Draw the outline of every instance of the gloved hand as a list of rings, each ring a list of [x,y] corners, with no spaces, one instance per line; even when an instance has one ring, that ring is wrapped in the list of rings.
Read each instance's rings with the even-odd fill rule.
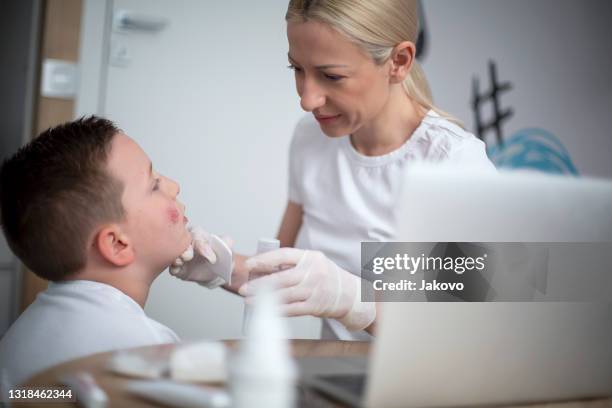
[[[267,273],[269,274],[247,282],[239,289],[239,293],[247,298],[248,303],[262,285],[270,286],[277,289],[283,313],[288,316],[298,316],[309,315],[336,319],[352,331],[361,330],[369,326],[376,317],[375,302],[362,302],[360,278],[342,269],[320,252],[316,251],[307,251],[291,248],[282,248],[249,258],[245,264],[250,273]],[[291,268],[278,271],[286,266]]]
[[[183,280],[196,282],[201,285],[211,289],[215,288],[226,283],[222,278],[218,276],[208,269],[207,265],[216,263],[217,258],[210,244],[210,234],[200,227],[193,227],[189,229],[192,236],[192,242],[188,248],[173,263],[169,269],[171,275]],[[231,247],[233,243],[230,238],[225,237],[221,238]]]

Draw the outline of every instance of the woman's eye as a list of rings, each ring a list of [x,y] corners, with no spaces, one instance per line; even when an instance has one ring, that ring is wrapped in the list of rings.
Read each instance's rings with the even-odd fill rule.
[[[154,179],[154,183],[153,190],[154,191],[158,190],[159,188],[160,179],[159,178],[155,178],[157,179]]]
[[[345,77],[336,75],[326,74],[324,74],[325,78],[326,78],[332,81],[338,81]]]

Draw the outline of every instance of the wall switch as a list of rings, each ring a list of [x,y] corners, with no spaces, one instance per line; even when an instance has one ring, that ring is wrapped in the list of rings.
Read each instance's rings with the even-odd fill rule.
[[[41,96],[46,97],[67,99],[71,99],[76,96],[77,84],[77,64],[73,62],[53,59],[45,59],[43,63],[41,86]]]

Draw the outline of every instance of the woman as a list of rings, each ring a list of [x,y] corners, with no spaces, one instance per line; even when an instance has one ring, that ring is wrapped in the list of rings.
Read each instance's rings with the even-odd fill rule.
[[[246,270],[271,273],[241,286],[239,293],[247,297],[252,296],[259,285],[268,282],[277,287],[286,314],[290,316],[310,315],[334,319],[326,322],[338,338],[356,338],[353,333],[364,329],[373,334],[376,320],[376,304],[360,302],[360,241],[392,241],[395,236],[393,220],[399,192],[406,169],[417,161],[441,162],[483,167],[486,172],[493,169],[481,141],[461,128],[453,119],[433,106],[425,76],[415,59],[418,30],[417,0],[291,0],[286,15],[289,46],[289,67],[294,70],[297,90],[302,108],[309,113],[296,127],[290,149],[289,199],[278,235],[282,249],[248,259],[244,265]]]

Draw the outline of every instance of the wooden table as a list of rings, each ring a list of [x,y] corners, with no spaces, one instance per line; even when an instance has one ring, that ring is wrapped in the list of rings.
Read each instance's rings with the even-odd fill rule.
[[[113,353],[112,352],[93,355],[56,366],[37,375],[24,385],[33,387],[52,386],[60,386],[58,379],[67,374],[82,371],[86,371],[93,375],[99,385],[107,394],[110,402],[109,407],[154,407],[158,406],[131,395],[123,391],[123,387],[130,378],[119,376],[110,372],[105,369],[106,364]],[[295,357],[310,356],[318,357],[335,356],[364,355],[368,354],[371,343],[365,342],[321,341],[317,340],[292,340],[292,352]],[[612,408],[612,399],[596,400],[529,405],[526,406],[533,408]],[[334,407],[341,406],[327,401],[315,392],[300,390],[300,406],[317,407]],[[74,407],[75,403],[56,404],[45,402],[44,408],[61,407]],[[29,403],[21,403],[12,405],[18,407],[31,408],[36,405]],[[238,341],[224,341],[230,349],[235,349]],[[171,349],[174,345],[154,346],[155,347]]]

